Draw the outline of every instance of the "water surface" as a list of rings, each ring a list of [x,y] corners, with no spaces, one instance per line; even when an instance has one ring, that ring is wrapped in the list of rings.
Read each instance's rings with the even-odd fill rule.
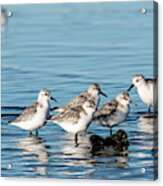
[[[5,31],[2,35],[2,139],[2,176],[7,177],[34,177],[67,178],[108,179],[127,179],[152,180],[154,177],[154,168],[153,129],[154,117],[146,114],[147,108],[140,100],[135,90],[132,90],[131,95],[134,102],[138,103],[138,107],[131,107],[131,111],[126,121],[122,124],[113,129],[115,134],[120,128],[127,134],[127,138],[129,145],[122,149],[111,146],[107,151],[96,149],[96,144],[92,143],[92,136],[95,135],[105,138],[109,135],[109,130],[92,123],[86,134],[81,134],[80,139],[80,145],[75,147],[73,136],[63,131],[59,126],[49,123],[39,131],[39,136],[29,136],[28,132],[22,130],[13,126],[8,125],[8,121],[16,117],[24,108],[36,99],[38,93],[41,88],[46,88],[51,90],[53,95],[59,102],[58,104],[63,104],[73,97],[86,89],[91,83],[95,82],[99,83],[103,91],[109,95],[109,99],[114,98],[120,91],[126,91],[130,85],[133,75],[138,73],[143,74],[147,77],[153,77],[153,2],[141,2],[129,3],[125,3],[97,3],[67,4],[22,5],[9,5],[4,7],[13,12],[13,17],[8,20]],[[148,10],[146,14],[139,13],[142,6]],[[100,105],[109,100],[102,97]],[[56,106],[53,102],[51,106]]]

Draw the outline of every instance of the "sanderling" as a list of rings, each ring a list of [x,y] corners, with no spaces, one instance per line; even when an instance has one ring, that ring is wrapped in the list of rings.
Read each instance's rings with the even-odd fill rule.
[[[123,122],[126,118],[129,112],[129,104],[133,102],[131,100],[128,93],[124,92],[123,92],[119,94],[118,94],[116,98],[107,103],[102,106],[96,111],[94,115],[94,119],[93,119],[95,123],[103,126],[110,127],[110,133],[112,136],[112,127],[113,127]]]
[[[18,127],[22,128],[22,129],[30,131],[30,134],[32,134],[32,131],[35,130],[36,130],[36,134],[38,134],[38,129],[45,125],[47,117],[48,117],[50,109],[50,105],[49,101],[50,99],[56,101],[55,98],[52,97],[50,91],[49,91],[46,89],[42,89],[39,93],[37,102],[35,102],[29,106],[14,120],[9,122],[11,124]]]
[[[146,78],[142,75],[136,75],[133,77],[132,84],[129,88],[128,91],[129,91],[135,86],[137,89],[137,91],[141,99],[144,103],[148,105],[148,112],[150,112],[150,108],[151,106],[155,106],[157,103],[157,83],[156,79],[144,79]]]
[[[75,141],[77,145],[78,139],[77,139],[79,132],[84,131],[86,131],[88,127],[91,122],[93,115],[96,109],[96,106],[94,102],[92,101],[85,101],[82,106],[71,107],[56,115],[55,115],[48,119],[48,121],[50,121],[54,123],[59,125],[61,127],[66,131],[70,133],[75,134]]]
[[[90,85],[87,90],[87,91],[84,92],[77,96],[73,99],[67,104],[62,106],[53,108],[56,112],[63,112],[63,111],[68,109],[72,107],[81,106],[82,106],[85,101],[90,100],[94,102],[96,106],[97,109],[99,102],[100,98],[99,96],[100,94],[106,97],[107,97],[107,95],[101,91],[100,87],[97,83],[93,83],[95,84]]]

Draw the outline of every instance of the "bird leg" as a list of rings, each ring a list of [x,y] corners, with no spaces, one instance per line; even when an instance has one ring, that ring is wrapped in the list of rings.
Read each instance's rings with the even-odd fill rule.
[[[110,136],[112,136],[112,127],[110,127]]]
[[[36,136],[38,136],[38,130],[36,130]]]
[[[150,105],[148,108],[148,113],[150,113],[151,112]]]
[[[32,131],[30,131],[29,135],[32,136]]]
[[[75,136],[75,146],[76,148],[79,144],[78,143],[78,133],[76,133]]]

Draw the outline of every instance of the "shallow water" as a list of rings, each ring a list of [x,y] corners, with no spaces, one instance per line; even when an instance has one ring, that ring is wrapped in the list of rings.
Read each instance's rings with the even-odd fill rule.
[[[29,5],[9,5],[4,7],[13,12],[13,16],[9,19],[4,32],[2,34],[2,148],[2,176],[7,177],[17,176],[22,177],[76,178],[99,179],[127,179],[152,180],[154,177],[154,153],[156,149],[153,148],[154,139],[153,130],[154,116],[146,116],[147,107],[140,101],[135,90],[132,90],[131,95],[134,102],[138,103],[138,107],[131,106],[131,111],[126,121],[122,124],[114,128],[114,133],[121,129],[127,133],[129,145],[123,150],[111,145],[107,151],[96,149],[96,144],[92,143],[91,136],[96,135],[106,138],[109,134],[108,129],[96,125],[92,123],[86,134],[81,134],[79,146],[75,147],[73,137],[65,132],[56,125],[49,123],[39,131],[39,136],[29,136],[27,132],[13,126],[8,125],[8,121],[16,117],[23,109],[27,105],[31,104],[37,97],[38,91],[42,88],[46,88],[51,90],[53,95],[59,102],[58,104],[63,104],[73,97],[86,89],[92,82],[96,82],[100,84],[103,91],[109,95],[109,99],[114,98],[120,91],[126,91],[130,85],[133,74],[143,74],[148,77],[153,77],[153,30],[152,26],[153,16],[153,8],[152,3],[146,2],[139,2],[135,3],[117,3],[61,4]],[[146,14],[139,13],[142,6],[148,10]],[[105,98],[101,97],[100,105],[108,100]],[[56,106],[53,102],[51,106]]]

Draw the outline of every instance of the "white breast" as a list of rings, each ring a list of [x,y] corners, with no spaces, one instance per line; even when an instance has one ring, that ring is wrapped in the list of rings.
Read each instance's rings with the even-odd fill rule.
[[[81,116],[78,121],[77,123],[69,123],[65,121],[63,122],[58,123],[58,125],[60,125],[65,131],[75,134],[78,132],[86,130],[88,126],[91,121],[93,113],[90,113],[86,115],[85,114],[81,114]]]
[[[137,90],[140,97],[143,102],[148,105],[152,105],[153,107],[153,85],[152,84],[149,86],[145,85],[138,87],[138,89]]]

